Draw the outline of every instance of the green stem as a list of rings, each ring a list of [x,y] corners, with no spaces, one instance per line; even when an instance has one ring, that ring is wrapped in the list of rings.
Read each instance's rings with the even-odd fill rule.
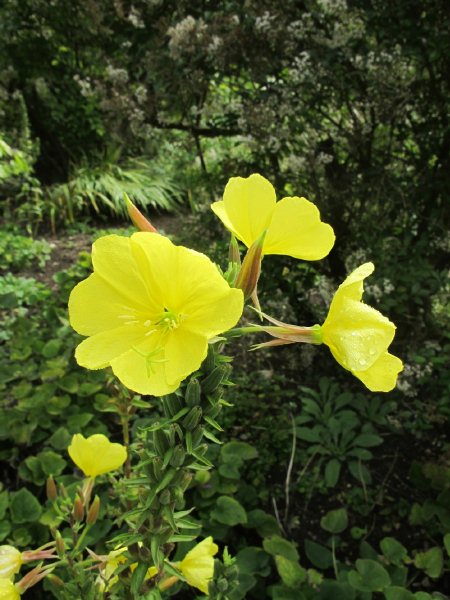
[[[228,337],[238,337],[249,334],[256,333],[263,333],[264,329],[258,325],[250,325],[250,326],[235,328],[229,330],[225,335]]]

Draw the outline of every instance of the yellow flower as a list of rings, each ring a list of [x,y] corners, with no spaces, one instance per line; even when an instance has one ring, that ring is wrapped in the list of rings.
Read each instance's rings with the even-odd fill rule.
[[[125,461],[127,457],[127,452],[125,447],[118,443],[111,443],[105,435],[101,434],[96,434],[92,435],[88,438],[84,438],[83,434],[75,434],[68,449],[68,453],[73,461],[84,473],[88,477],[94,477],[119,468]]]
[[[263,254],[280,254],[306,260],[319,260],[329,253],[335,241],[335,236],[331,226],[320,221],[320,212],[315,205],[304,198],[294,197],[286,197],[277,202],[275,191],[271,183],[259,174],[253,174],[247,178],[235,177],[230,179],[225,188],[223,200],[213,203],[211,208],[229,230],[249,248],[261,235],[267,229],[267,234],[264,241]]]
[[[3,600],[20,600],[20,595],[15,585],[10,579],[6,578],[0,578],[0,598]]]
[[[321,339],[330,349],[335,359],[345,368],[358,378],[372,391],[390,392],[395,386],[398,374],[403,368],[402,360],[388,353],[387,349],[393,339],[395,331],[395,325],[375,309],[361,302],[363,291],[363,280],[374,271],[374,264],[370,262],[362,265],[352,272],[339,287],[333,298],[327,318],[321,328]]]
[[[0,579],[12,579],[14,575],[20,571],[21,566],[23,563],[22,557],[22,553],[14,547],[9,545],[2,545],[0,548]]]
[[[80,365],[90,369],[100,369],[109,366],[125,386],[140,393],[160,396],[174,391],[187,376],[199,368],[207,353],[208,341],[237,324],[243,309],[243,296],[240,290],[230,288],[215,266],[206,256],[184,247],[175,245],[167,238],[156,233],[138,232],[130,238],[112,235],[101,238],[94,243],[92,254],[94,273],[75,287],[69,299],[69,311],[71,326],[79,333],[89,337],[77,347],[75,356]]]
[[[127,549],[126,547],[122,547],[115,550],[111,551],[106,556],[98,557],[103,559],[100,569],[100,573],[95,582],[100,591],[104,592],[113,587],[119,578],[115,573],[120,565],[127,561],[127,558],[123,554]]]
[[[214,561],[213,557],[218,551],[218,547],[213,541],[211,536],[199,543],[187,553],[185,557],[177,566],[186,579],[189,585],[197,588],[208,596],[208,587],[209,581],[213,578],[214,570]]]

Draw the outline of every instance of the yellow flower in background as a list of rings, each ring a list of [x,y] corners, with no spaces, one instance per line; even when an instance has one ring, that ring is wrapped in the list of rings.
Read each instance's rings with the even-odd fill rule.
[[[22,553],[14,547],[9,545],[2,545],[0,548],[0,579],[9,579],[13,578],[15,574],[19,572],[22,564],[23,564]]]
[[[15,585],[10,579],[6,578],[0,578],[0,598],[3,600],[20,600],[20,595]]]
[[[189,585],[195,587],[207,595],[209,582],[213,577],[214,573],[214,556],[218,551],[218,547],[213,541],[211,536],[199,543],[187,553],[184,559],[177,565]]]
[[[88,477],[94,477],[120,468],[127,458],[127,452],[125,447],[118,443],[111,443],[105,435],[101,434],[94,434],[87,438],[80,434],[75,434],[68,449],[68,452],[72,460],[83,472]]]
[[[72,327],[79,333],[89,337],[77,347],[75,356],[80,365],[90,369],[100,369],[109,366],[124,385],[139,393],[160,396],[174,391],[187,376],[199,368],[207,353],[208,341],[237,324],[243,309],[243,296],[241,290],[232,289],[220,274],[216,266],[204,255],[184,247],[175,245],[167,238],[156,233],[138,232],[129,238],[115,235],[102,237],[93,244],[92,256],[94,272],[72,290],[69,301],[69,314]]]
[[[103,592],[107,591],[115,585],[119,579],[118,575],[115,574],[120,565],[126,562],[127,558],[123,554],[127,551],[127,547],[121,547],[108,553],[108,555],[98,556],[92,554],[95,558],[99,558],[103,559],[100,568],[100,573],[96,579],[96,584],[100,591]]]
[[[247,178],[235,177],[230,179],[225,188],[223,200],[213,203],[211,208],[229,230],[249,248],[261,235],[267,229],[267,234],[264,241],[263,254],[280,254],[306,260],[318,260],[324,258],[330,251],[334,244],[335,236],[331,226],[320,221],[320,212],[315,205],[304,198],[296,197],[286,197],[277,202],[275,190],[270,182],[259,174],[253,174]]]
[[[374,271],[374,264],[370,262],[362,265],[352,272],[339,287],[333,298],[327,318],[321,328],[321,336],[322,342],[328,345],[335,359],[345,368],[358,378],[372,391],[390,392],[395,386],[398,374],[403,368],[403,362],[398,358],[388,353],[387,349],[394,337],[396,326],[375,309],[361,302],[363,291],[363,280]]]

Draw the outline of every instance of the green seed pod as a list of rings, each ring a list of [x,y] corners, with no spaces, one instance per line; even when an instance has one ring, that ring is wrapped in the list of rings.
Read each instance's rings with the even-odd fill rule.
[[[217,403],[213,405],[212,405],[205,410],[204,413],[207,416],[214,418],[221,412],[222,408],[221,404]]]
[[[193,430],[191,434],[192,438],[192,448],[194,449],[198,446],[201,441],[203,437],[204,428],[201,425]]]
[[[186,389],[185,396],[185,402],[188,407],[192,407],[200,404],[201,396],[201,387],[200,383],[197,378],[192,378],[189,382]]]
[[[161,458],[158,457],[154,459],[153,464],[153,469],[154,475],[156,482],[158,482],[162,479],[163,473],[162,466],[163,462]]]
[[[153,432],[153,443],[156,453],[162,457],[165,453],[170,447],[170,441],[165,433],[161,428]]]
[[[177,414],[183,407],[183,403],[181,399],[177,395],[173,393],[163,397],[162,399],[164,412],[167,417],[171,418]]]
[[[167,505],[171,502],[172,498],[171,499],[171,494],[170,490],[166,488],[160,493],[159,498],[161,505]]]
[[[183,465],[185,457],[186,454],[184,449],[181,445],[177,445],[176,447],[175,445],[174,451],[172,457],[170,461],[171,466],[176,467],[180,467]]]
[[[230,371],[229,365],[221,365],[214,368],[212,372],[201,382],[202,390],[206,393],[211,393],[217,389],[225,378],[229,375]]]
[[[202,410],[199,406],[195,406],[189,411],[182,421],[182,425],[188,430],[193,430],[198,424],[201,418],[202,414]]]
[[[207,356],[202,365],[201,368],[203,372],[209,373],[213,370],[215,366],[216,356],[215,352],[212,346],[208,347],[208,352]]]
[[[187,489],[193,477],[193,473],[188,471],[184,471],[181,480],[178,485],[180,485],[179,486],[183,492]]]

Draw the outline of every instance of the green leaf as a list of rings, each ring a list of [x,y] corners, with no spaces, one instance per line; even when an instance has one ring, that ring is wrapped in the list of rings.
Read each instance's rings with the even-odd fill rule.
[[[310,442],[321,442],[320,428],[316,428],[298,427],[296,429],[296,435],[299,439]]]
[[[324,479],[325,477],[325,482],[328,487],[334,487],[339,479],[341,469],[341,465],[340,461],[333,457],[327,464],[325,468]]]
[[[233,498],[228,496],[220,496],[216,501],[215,507],[211,512],[211,517],[220,523],[230,526],[247,523],[247,515],[245,510],[239,502]]]
[[[450,533],[447,533],[444,537],[443,539],[445,548],[448,555],[450,558]]]
[[[248,521],[246,525],[246,528],[255,528],[259,535],[264,538],[280,534],[280,528],[278,523],[274,517],[260,509],[255,509],[247,513]]]
[[[364,433],[357,436],[353,441],[352,445],[366,448],[369,447],[374,447],[379,445],[383,443],[383,438],[377,435],[368,433]]]
[[[259,547],[247,546],[238,552],[236,556],[236,561],[239,568],[239,574],[243,573],[249,575],[258,574],[263,576],[267,575],[270,558],[266,552]]]
[[[356,562],[356,570],[349,571],[348,578],[349,584],[355,589],[362,592],[368,592],[383,591],[391,582],[390,576],[384,567],[374,560],[368,559],[358,559]]]
[[[60,455],[50,450],[40,452],[37,456],[40,462],[43,472],[47,475],[53,475],[55,476],[61,474],[65,467],[67,463]]]
[[[321,519],[320,524],[322,528],[331,533],[336,534],[340,533],[346,529],[348,525],[348,517],[347,512],[345,508],[341,508],[334,510],[330,511]]]
[[[221,452],[221,456],[224,462],[232,462],[237,457],[241,460],[251,460],[257,457],[258,453],[257,449],[253,446],[245,442],[237,441],[232,441],[223,445]]]
[[[320,586],[320,591],[317,597],[316,596],[317,600],[354,600],[356,594],[354,590],[347,583],[335,581],[325,580]]]
[[[413,594],[403,587],[394,586],[385,590],[385,600],[414,600],[415,596]]]
[[[299,560],[299,555],[297,550],[293,543],[277,535],[276,535],[264,540],[263,543],[264,550],[269,554],[273,556],[280,555],[288,560],[296,562]]]
[[[4,519],[9,503],[9,494],[7,490],[0,492],[0,521]]]
[[[146,563],[139,562],[136,568],[133,572],[131,579],[131,591],[134,597],[140,597],[140,590],[146,574],[150,565]]]
[[[31,522],[36,522],[42,514],[42,508],[38,500],[30,491],[25,488],[21,488],[18,492],[11,494],[10,510],[12,521],[15,524]]]
[[[352,461],[348,463],[348,467],[350,472],[358,481],[362,481],[366,484],[371,484],[372,480],[370,472],[366,466],[362,464],[358,461]]]
[[[333,563],[331,551],[327,548],[313,541],[309,540],[305,540],[305,552],[308,558],[314,566],[322,570],[328,569]]]
[[[414,559],[414,564],[416,568],[424,570],[429,577],[434,579],[440,577],[443,569],[443,555],[441,549],[438,547],[433,547],[425,552],[417,553]]]
[[[53,434],[48,441],[56,450],[65,450],[69,446],[71,439],[71,435],[65,427],[59,427]]]
[[[407,557],[407,551],[405,547],[398,541],[391,537],[387,537],[380,541],[380,547],[383,554],[389,562],[398,566],[402,564]]]
[[[295,588],[307,580],[307,573],[305,569],[299,565],[298,561],[292,561],[281,555],[275,555],[275,561],[278,572],[284,584],[291,588]]]
[[[9,521],[3,520],[0,523],[0,541],[4,541],[10,534],[12,529],[12,527]]]

